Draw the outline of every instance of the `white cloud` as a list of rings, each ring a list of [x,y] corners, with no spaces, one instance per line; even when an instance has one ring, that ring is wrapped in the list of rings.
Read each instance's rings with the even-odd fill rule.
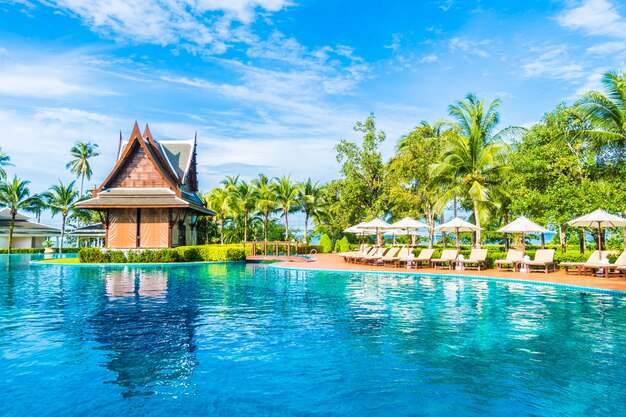
[[[576,6],[567,9],[557,16],[557,20],[561,26],[570,29],[581,30],[591,35],[603,35],[621,38],[626,38],[626,19],[621,16],[616,6],[608,0],[586,0],[576,4]]]
[[[491,44],[491,40],[482,40],[478,41],[472,40],[462,37],[453,37],[448,42],[448,46],[452,52],[460,51],[466,54],[471,55],[475,55],[480,57],[485,58],[490,56],[489,52],[484,49]]]
[[[585,76],[586,72],[583,66],[569,56],[567,47],[564,45],[555,45],[537,49],[531,49],[531,52],[535,52],[539,55],[521,65],[523,77],[532,78],[538,78],[561,79],[571,81]]]
[[[601,43],[588,48],[587,52],[594,54],[601,55],[613,54],[621,52],[626,50],[626,41],[611,41],[609,42]]]
[[[253,21],[257,11],[276,12],[291,4],[288,0],[192,0],[169,1],[150,0],[138,1],[116,0],[101,1],[81,0],[45,0],[42,4],[55,8],[72,16],[80,18],[86,26],[98,34],[120,40],[132,42],[157,44],[163,46],[180,44],[187,49],[197,52],[223,53],[231,43],[245,41],[249,35],[245,26]],[[235,20],[240,25],[232,25]]]
[[[419,62],[422,63],[430,63],[437,62],[438,60],[438,56],[434,54],[430,54],[422,57]]]

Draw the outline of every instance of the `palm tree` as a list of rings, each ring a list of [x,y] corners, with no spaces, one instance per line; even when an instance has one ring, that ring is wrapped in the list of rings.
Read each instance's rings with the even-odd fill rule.
[[[98,156],[99,154],[96,150],[98,146],[97,144],[89,142],[78,142],[71,148],[70,153],[73,159],[67,163],[66,168],[69,168],[71,172],[76,174],[76,178],[81,177],[80,197],[83,195],[83,191],[84,179],[91,180],[92,172],[89,162],[90,158]]]
[[[225,222],[226,218],[230,211],[229,200],[229,196],[227,191],[223,188],[214,188],[211,192],[206,199],[208,208],[216,212],[215,220],[220,222],[220,243],[223,244],[224,242],[224,232]]]
[[[300,188],[298,184],[292,182],[290,176],[283,176],[279,178],[278,177],[270,184],[270,188],[278,205],[282,210],[283,216],[285,219],[285,241],[289,241],[289,230],[288,215],[297,203],[297,198],[300,191]]]
[[[256,209],[263,218],[264,234],[264,241],[268,241],[269,216],[277,209],[278,205],[275,196],[270,187],[270,181],[268,177],[263,174],[259,174],[258,178],[253,181],[255,191]]]
[[[30,191],[28,187],[29,181],[24,181],[14,176],[13,181],[2,181],[0,184],[0,206],[5,206],[10,210],[11,218],[9,233],[9,240],[7,253],[10,254],[12,246],[15,218],[19,210],[26,210],[31,207],[33,203],[33,199],[30,195]]]
[[[35,214],[38,224],[41,220],[41,214],[44,210],[48,208],[48,207],[43,197],[39,195],[35,195],[31,197],[29,206],[24,208],[24,210],[29,212]]]
[[[298,204],[305,214],[304,231],[304,242],[307,243],[308,235],[308,224],[309,218],[319,210],[323,209],[324,203],[322,187],[318,186],[318,182],[313,182],[311,178],[309,178],[299,185],[300,190],[298,194]]]
[[[53,216],[60,213],[62,218],[61,236],[59,248],[59,253],[62,253],[67,217],[73,209],[74,204],[79,200],[80,196],[78,191],[75,187],[75,181],[70,182],[66,187],[60,180],[59,183],[50,187],[48,191],[43,194],[45,201]]]
[[[502,185],[511,167],[505,163],[505,157],[509,146],[499,138],[517,128],[508,128],[494,134],[495,129],[499,122],[499,115],[497,108],[501,102],[496,99],[486,107],[483,100],[470,93],[463,99],[450,106],[449,113],[453,120],[449,122],[450,129],[446,134],[447,144],[440,156],[438,163],[432,165],[433,183],[443,186],[452,195],[468,197],[472,204],[475,223],[479,228],[486,215],[486,209],[497,204],[497,196],[507,194]],[[480,247],[480,229],[476,234],[476,247]]]
[[[6,179],[6,172],[4,168],[5,167],[14,165],[10,163],[10,159],[9,155],[4,152],[0,146],[0,180],[5,179]]]
[[[231,197],[231,201],[233,202],[233,206],[236,207],[238,212],[243,216],[244,236],[243,238],[244,242],[248,240],[248,230],[250,215],[255,208],[256,204],[256,195],[254,186],[244,181],[240,181],[233,190]]]

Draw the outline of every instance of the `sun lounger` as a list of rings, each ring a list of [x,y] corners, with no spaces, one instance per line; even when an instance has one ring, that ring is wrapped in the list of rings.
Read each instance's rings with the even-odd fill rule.
[[[368,262],[373,264],[374,265],[384,265],[385,262],[393,260],[402,247],[393,247],[388,250],[387,251],[384,255],[378,256],[368,260]]]
[[[356,263],[360,263],[367,264],[380,258],[381,258],[384,253],[385,253],[386,249],[385,247],[380,247],[378,248],[366,255],[359,257],[355,258]]]
[[[344,261],[354,263],[357,259],[366,255],[374,250],[374,246],[364,246],[362,250],[361,251],[342,253],[343,254],[339,254],[344,257]]]
[[[523,251],[511,249],[507,253],[506,259],[502,260],[496,260],[495,263],[497,267],[498,271],[506,270],[507,271],[517,271],[517,265],[522,261],[523,257]]]
[[[452,269],[458,255],[458,250],[443,250],[440,258],[430,260],[432,264],[436,270],[439,265],[447,266],[450,269]]]
[[[626,280],[626,267],[618,267],[617,270]]]
[[[383,262],[385,266],[392,266],[397,265],[400,260],[409,256],[412,250],[412,248],[403,246],[400,249],[395,255],[394,257],[388,258],[383,258]]]
[[[468,259],[460,259],[455,262],[461,265],[466,269],[476,269],[480,271],[482,266],[484,269],[487,259],[487,253],[488,253],[487,249],[472,249]]]
[[[602,271],[604,277],[608,279],[610,272],[616,273],[620,273],[619,268],[626,268],[626,251],[624,251],[616,260],[614,263],[604,263],[604,264],[600,262],[596,263],[586,263],[583,265],[583,269],[582,273],[584,274],[588,272],[592,274]]]
[[[585,264],[599,264],[600,260],[606,258],[611,251],[602,251],[596,250],[589,257],[586,262],[562,262],[558,265],[564,268],[566,273],[568,274],[573,270],[577,275],[581,275],[583,272]]]
[[[520,262],[518,265],[524,264],[529,272],[537,271],[541,271],[547,273],[556,271],[557,264],[554,260],[555,249],[538,249],[535,254],[535,258],[533,260]]]
[[[429,266],[433,255],[436,249],[423,249],[416,258],[410,256],[404,257],[398,260],[397,265],[400,266],[405,263],[408,267],[414,267],[418,268],[424,266]]]

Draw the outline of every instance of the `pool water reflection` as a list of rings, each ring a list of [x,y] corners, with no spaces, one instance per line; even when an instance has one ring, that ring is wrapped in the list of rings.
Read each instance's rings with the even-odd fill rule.
[[[100,415],[104,416],[239,415],[564,415],[625,415],[622,398],[626,398],[626,297],[561,290],[553,287],[436,278],[275,270],[262,265],[206,264],[193,266],[96,268],[29,265],[30,256],[0,256],[0,416]]]

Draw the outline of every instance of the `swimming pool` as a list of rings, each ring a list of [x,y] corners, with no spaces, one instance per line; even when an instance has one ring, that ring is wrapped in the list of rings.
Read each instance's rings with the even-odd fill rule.
[[[0,412],[1,416],[52,415],[130,416],[215,415],[377,415],[384,416],[433,415],[568,415],[625,415],[623,400],[626,396],[626,297],[573,291],[550,287],[432,277],[292,271],[242,264],[206,264],[191,266],[94,268],[29,265],[30,256],[0,256]]]

